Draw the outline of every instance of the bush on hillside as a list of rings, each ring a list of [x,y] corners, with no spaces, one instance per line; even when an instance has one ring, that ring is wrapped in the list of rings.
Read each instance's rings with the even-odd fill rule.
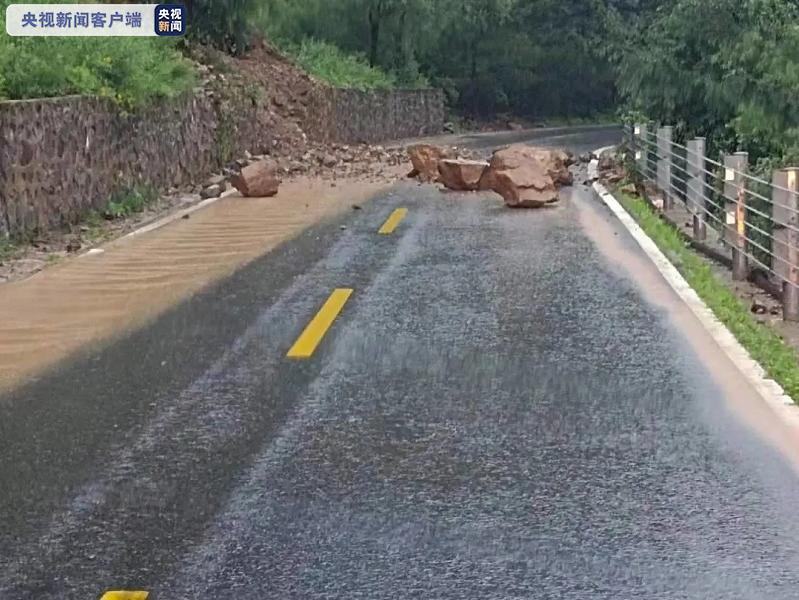
[[[283,46],[283,50],[293,57],[295,61],[313,76],[336,87],[366,90],[371,89],[390,89],[396,87],[396,81],[394,77],[378,68],[370,67],[364,56],[348,54],[344,52],[335,45],[317,40],[307,39],[299,44]]]

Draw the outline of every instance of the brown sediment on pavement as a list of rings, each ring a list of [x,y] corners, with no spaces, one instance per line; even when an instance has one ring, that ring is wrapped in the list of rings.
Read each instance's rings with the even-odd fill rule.
[[[351,208],[351,204],[363,201],[387,185],[390,179],[370,182],[338,179],[336,187],[320,179],[298,179],[284,184],[277,196],[270,198],[228,197],[192,214],[189,219],[179,219],[162,228],[134,238],[123,238],[105,245],[103,254],[80,256],[47,269],[28,279],[3,285],[0,294],[0,389],[8,388],[62,359],[83,345],[102,340],[140,326],[211,282],[225,276],[316,222]]]
[[[766,403],[735,364],[731,361],[688,307],[672,289],[643,251],[631,251],[631,246],[639,248],[634,240],[625,238],[626,229],[608,212],[603,211],[588,200],[591,192],[580,193],[575,191],[573,195],[574,205],[578,212],[581,224],[588,237],[611,263],[621,267],[637,285],[647,300],[666,311],[671,321],[696,353],[720,390],[728,407],[740,421],[758,433],[763,440],[778,451],[788,460],[795,470],[799,473],[799,429],[781,420]]]

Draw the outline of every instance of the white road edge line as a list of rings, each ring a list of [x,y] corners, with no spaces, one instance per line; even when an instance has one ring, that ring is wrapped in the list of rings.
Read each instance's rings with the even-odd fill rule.
[[[182,218],[206,207],[222,199],[238,193],[234,188],[223,193],[218,197],[206,199],[190,207],[166,216],[156,221],[131,232],[117,239],[125,239],[137,236],[159,229],[172,222]]]
[[[617,147],[613,145],[609,145],[598,149],[593,152],[595,156],[600,157],[601,157],[601,155],[607,151],[613,150]]]
[[[756,362],[728,329],[722,324],[675,267],[618,201],[602,184],[595,182],[593,186],[594,191],[619,220],[647,255],[670,286],[690,309],[727,356],[749,381],[753,387],[781,421],[792,427],[799,427],[799,408],[778,383],[769,378],[762,366]]]

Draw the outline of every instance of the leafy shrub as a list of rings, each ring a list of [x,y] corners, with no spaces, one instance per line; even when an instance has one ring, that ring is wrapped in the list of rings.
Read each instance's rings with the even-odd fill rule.
[[[378,68],[371,67],[362,55],[347,54],[333,44],[313,39],[305,39],[299,44],[287,45],[282,49],[295,59],[300,66],[317,78],[327,82],[336,87],[359,89],[390,89],[396,86],[396,81],[394,77]]]
[[[265,8],[263,0],[187,0],[185,3],[188,9],[190,26],[189,33],[190,37],[204,44],[209,44],[235,55],[245,51],[252,35],[264,18]]]
[[[173,41],[155,38],[46,38],[42,37],[18,38],[0,34],[0,98],[17,99],[48,97],[76,94],[95,95],[112,98],[126,109],[133,109],[154,98],[173,97],[194,86],[194,76],[191,63],[182,57]],[[11,0],[0,0],[0,28],[5,31],[5,9]]]
[[[148,206],[154,203],[158,198],[158,194],[156,190],[150,187],[136,187],[123,190],[116,193],[112,196],[102,214],[108,219],[115,219],[124,217],[141,212]]]

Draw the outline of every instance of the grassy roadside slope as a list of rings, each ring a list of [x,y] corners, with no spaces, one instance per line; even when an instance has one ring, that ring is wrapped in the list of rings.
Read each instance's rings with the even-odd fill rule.
[[[318,79],[336,87],[364,90],[381,89],[391,89],[396,87],[396,80],[391,74],[378,68],[371,67],[365,59],[359,55],[348,54],[332,44],[317,40],[307,39],[298,44],[285,44],[280,49],[290,56],[306,71]]]
[[[780,384],[788,395],[796,401],[799,397],[799,353],[791,347],[770,326],[756,322],[745,304],[714,274],[706,261],[686,245],[676,230],[660,219],[643,199],[619,192],[616,195],[627,210],[670,260],[716,316],[733,334],[754,359],[761,364],[770,377]]]

